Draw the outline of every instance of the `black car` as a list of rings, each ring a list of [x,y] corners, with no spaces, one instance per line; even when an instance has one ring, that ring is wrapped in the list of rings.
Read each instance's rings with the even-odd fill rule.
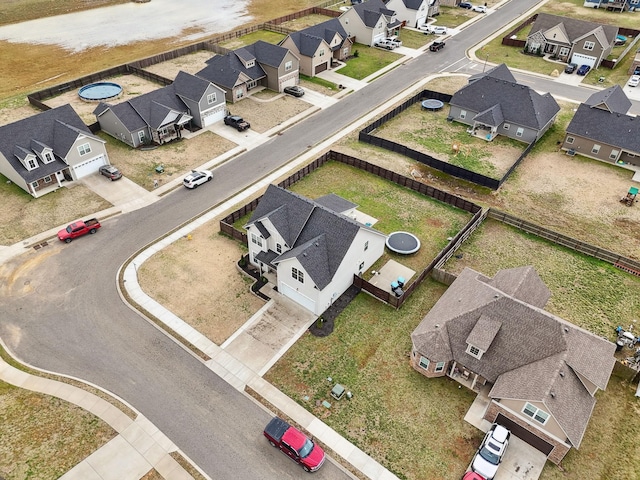
[[[570,63],[565,67],[564,72],[568,74],[572,74],[578,67],[578,65],[574,63]]]
[[[445,46],[445,42],[437,41],[435,41],[430,45],[429,50],[432,52],[436,52],[444,48]]]
[[[305,92],[303,88],[297,85],[293,85],[295,86],[288,86],[283,89],[284,93],[297,97],[301,97],[303,96]]]
[[[224,124],[237,129],[238,131],[242,131],[246,130],[250,128],[249,122],[245,121],[242,117],[234,115],[227,115],[224,119]]]
[[[469,2],[461,2],[459,5],[460,8],[468,9],[472,9],[473,5]]]

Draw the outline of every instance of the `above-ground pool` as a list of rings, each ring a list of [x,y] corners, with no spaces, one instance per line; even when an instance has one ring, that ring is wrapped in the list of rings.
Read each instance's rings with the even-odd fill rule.
[[[83,86],[78,93],[81,99],[87,101],[98,101],[107,100],[119,97],[122,93],[122,87],[118,84],[110,82],[99,82]]]
[[[433,111],[437,111],[441,110],[444,106],[444,104],[442,101],[435,99],[428,99],[421,102],[422,108],[426,110]]]
[[[416,236],[408,232],[399,231],[389,234],[386,240],[386,246],[392,251],[401,254],[411,254],[417,252],[420,247],[420,241]]]

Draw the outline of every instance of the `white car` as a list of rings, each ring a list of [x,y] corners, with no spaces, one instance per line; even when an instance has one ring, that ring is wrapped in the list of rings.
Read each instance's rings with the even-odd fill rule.
[[[193,170],[183,179],[183,184],[186,188],[193,189],[204,183],[208,182],[212,180],[213,176],[212,172],[205,170],[199,171]]]
[[[493,480],[506,451],[509,441],[510,435],[510,431],[498,424],[493,424],[487,433],[481,445],[472,462],[471,469],[487,480]]]
[[[447,33],[447,27],[443,26],[429,25],[419,27],[420,31],[421,29],[426,34],[446,35]]]
[[[483,5],[475,5],[470,9],[473,11],[481,13],[487,13],[487,7]]]
[[[639,85],[640,83],[640,75],[634,75],[630,77],[628,84],[628,86],[633,87],[635,87]]]

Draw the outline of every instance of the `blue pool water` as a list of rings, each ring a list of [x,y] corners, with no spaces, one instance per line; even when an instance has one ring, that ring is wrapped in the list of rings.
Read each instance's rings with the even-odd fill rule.
[[[92,101],[104,100],[116,97],[122,93],[122,87],[116,83],[108,82],[97,82],[80,88],[78,94],[82,99]]]

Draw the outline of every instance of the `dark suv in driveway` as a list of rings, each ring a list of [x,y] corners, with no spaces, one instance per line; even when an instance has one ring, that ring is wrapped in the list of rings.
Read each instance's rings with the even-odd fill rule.
[[[572,74],[578,67],[578,65],[574,63],[570,63],[565,67],[564,72],[568,74]]]

